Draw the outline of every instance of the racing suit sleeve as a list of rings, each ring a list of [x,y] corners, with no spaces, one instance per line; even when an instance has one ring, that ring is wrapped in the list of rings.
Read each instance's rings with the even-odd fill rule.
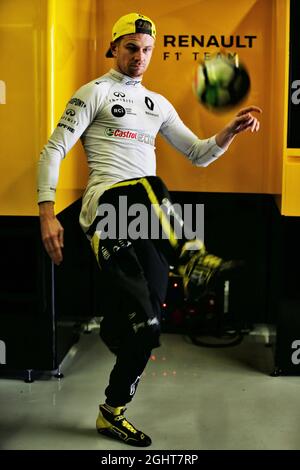
[[[183,123],[175,109],[168,101],[164,98],[167,112],[165,120],[160,129],[160,133],[164,136],[169,143],[182,153],[196,166],[200,166],[205,167],[219,158],[224,152],[226,151],[217,145],[215,135],[207,139],[200,139]]]
[[[93,120],[99,107],[99,97],[94,94],[89,83],[79,89],[68,103],[62,116],[55,129],[41,153],[38,165],[38,203],[46,201],[51,201],[55,202],[55,194],[58,181],[60,166],[62,160],[78,140],[89,125]]]

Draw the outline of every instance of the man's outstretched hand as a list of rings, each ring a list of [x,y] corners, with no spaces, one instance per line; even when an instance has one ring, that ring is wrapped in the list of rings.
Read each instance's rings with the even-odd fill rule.
[[[260,123],[256,117],[251,114],[251,112],[262,113],[261,107],[253,106],[243,108],[238,112],[236,116],[228,125],[229,130],[234,134],[236,134],[246,130],[251,130],[251,132],[258,131],[260,126]]]
[[[260,122],[251,112],[258,113],[262,113],[261,107],[253,106],[248,106],[250,107],[243,108],[237,113],[233,120],[228,123],[223,130],[219,132],[216,136],[216,142],[218,146],[222,148],[227,149],[233,140],[236,135],[242,132],[249,130],[257,132],[260,127]]]

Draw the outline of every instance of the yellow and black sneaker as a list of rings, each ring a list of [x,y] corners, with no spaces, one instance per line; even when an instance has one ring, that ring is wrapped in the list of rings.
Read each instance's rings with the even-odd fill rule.
[[[99,414],[96,423],[96,428],[99,433],[119,440],[133,446],[142,447],[150,446],[152,441],[149,436],[138,430],[125,418],[123,414],[127,408],[121,407],[112,408],[104,404],[99,406]]]
[[[189,300],[198,300],[207,293],[207,291],[211,288],[220,280],[225,280],[229,278],[236,269],[238,267],[242,265],[242,263],[238,261],[225,261],[221,258],[207,252],[202,242],[199,241],[198,250],[194,250],[188,247],[182,254],[179,261],[178,272],[182,275],[185,294]]]

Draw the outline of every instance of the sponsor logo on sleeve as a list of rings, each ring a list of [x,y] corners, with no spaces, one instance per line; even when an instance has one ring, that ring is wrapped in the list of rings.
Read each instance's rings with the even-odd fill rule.
[[[79,124],[78,120],[74,119],[75,114],[76,116],[76,111],[70,108],[69,108],[64,112],[66,113],[62,116],[61,120],[63,120],[68,123],[74,126],[78,126]],[[62,127],[61,125],[60,127]]]
[[[75,97],[76,98],[72,98],[69,102],[69,104],[73,104],[74,106],[86,108],[86,106],[85,102],[80,99]]]
[[[65,129],[72,133],[76,132],[75,131],[75,129],[67,125],[62,123],[58,123],[57,127],[60,127]]]

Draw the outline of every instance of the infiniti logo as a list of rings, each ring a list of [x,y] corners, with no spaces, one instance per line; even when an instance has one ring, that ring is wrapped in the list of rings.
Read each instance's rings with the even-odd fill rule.
[[[113,94],[115,95],[113,96],[120,97],[124,98],[125,97],[125,93],[121,92],[114,92]]]
[[[77,113],[72,109],[67,109],[66,114],[72,116],[73,116]]]

